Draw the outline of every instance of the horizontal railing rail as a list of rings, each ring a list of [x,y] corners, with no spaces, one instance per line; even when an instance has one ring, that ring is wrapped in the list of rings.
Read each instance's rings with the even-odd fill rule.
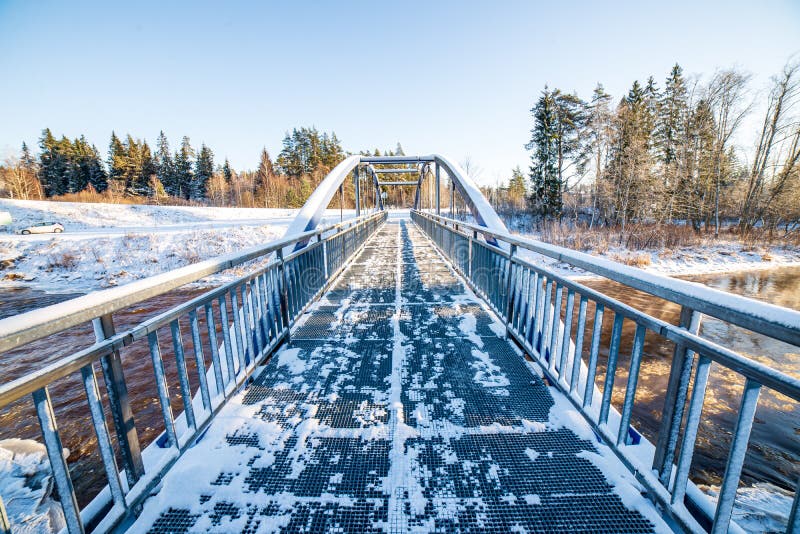
[[[470,223],[455,220],[425,212],[418,212],[418,215],[462,231],[476,232],[482,235],[496,238],[507,246],[514,246],[543,255],[633,288],[688,307],[697,312],[723,320],[796,346],[800,346],[800,312],[719,291],[699,284],[652,273],[577,251],[506,233],[498,232]]]
[[[129,521],[163,475],[184,451],[200,438],[217,412],[277,347],[289,338],[291,325],[334,279],[363,244],[386,221],[386,212],[378,213],[292,236],[238,253],[223,256],[117,288],[98,292],[0,321],[0,350],[5,352],[89,322],[94,330],[97,342],[12,381],[0,384],[0,411],[31,395],[69,534],[91,531],[105,532]],[[79,372],[107,484],[88,506],[79,508],[69,467],[62,453],[62,444],[49,389],[56,382]],[[138,340],[146,341],[164,430],[144,451],[140,444],[121,356]],[[268,260],[245,275],[117,333],[114,329],[113,313],[205,277],[262,257]],[[99,361],[115,439],[111,435],[95,367]],[[4,534],[14,528],[4,509],[0,487],[0,531]],[[181,410],[175,415],[169,387],[178,388]],[[175,383],[169,384],[165,351],[169,353],[169,369],[176,369]],[[310,241],[306,246],[290,254],[285,253],[292,245]],[[188,333],[181,330],[188,323]]]
[[[794,345],[800,344],[800,313],[717,291],[695,284],[655,275],[580,253],[423,212],[412,211],[412,219],[427,234],[471,286],[506,324],[507,332],[535,359],[553,384],[560,388],[596,431],[667,512],[685,530],[721,533],[739,528],[730,521],[761,389],[766,388],[790,398],[796,411],[800,396],[800,381],[698,335],[701,314],[705,314]],[[712,361],[745,379],[741,400],[716,506],[712,505],[689,480]],[[672,342],[674,349],[668,384],[664,393],[664,407],[655,445],[648,443],[631,426],[646,333],[650,332]],[[520,248],[542,254],[681,305],[680,325],[672,325],[517,255]],[[619,365],[624,322],[629,321],[635,325],[627,369]],[[627,373],[621,410],[611,405],[615,382],[620,372]],[[604,347],[601,334],[605,317],[613,316],[610,339]],[[798,487],[789,522],[789,532],[798,525]],[[597,376],[601,351],[605,356],[605,376]],[[497,241],[497,247],[478,237],[487,233]],[[590,302],[595,310],[593,316],[588,313]]]

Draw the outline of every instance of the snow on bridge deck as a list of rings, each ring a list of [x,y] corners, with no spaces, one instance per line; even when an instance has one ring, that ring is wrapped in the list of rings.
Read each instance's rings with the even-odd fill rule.
[[[669,530],[653,507],[640,493],[640,487],[560,393],[546,385],[520,353],[506,341],[502,327],[452,271],[427,238],[408,222],[393,222],[378,232],[328,293],[311,310],[292,332],[292,343],[275,355],[251,385],[221,411],[202,440],[187,452],[167,474],[158,494],[148,499],[132,532],[389,532],[524,531],[645,532]]]

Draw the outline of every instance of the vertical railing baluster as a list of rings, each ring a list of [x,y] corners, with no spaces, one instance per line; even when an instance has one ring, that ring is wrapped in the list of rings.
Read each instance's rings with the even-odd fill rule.
[[[194,415],[192,393],[189,381],[185,360],[185,355],[180,328],[177,318],[170,323],[171,334],[176,361],[179,380],[182,398],[187,425],[189,429],[196,429],[196,423]]]
[[[698,360],[695,376],[680,453],[673,486],[671,501],[673,505],[683,503],[696,441],[697,433],[701,417],[711,363],[710,358],[701,355]]]
[[[595,312],[593,325],[592,342],[590,349],[589,361],[587,367],[587,377],[584,394],[583,403],[584,408],[591,406],[593,402],[594,394],[595,380],[601,339],[603,318],[604,314],[604,306],[599,303],[595,303]]]
[[[598,423],[602,425],[607,424],[607,421],[610,409],[615,378],[624,318],[619,312],[615,312],[610,344],[605,381]]]
[[[227,307],[227,300],[224,293],[218,297],[218,305],[220,313],[220,320],[223,339],[223,345],[225,352],[226,362],[228,369],[228,375],[229,381],[234,380],[236,375],[232,344],[230,334],[231,326],[229,322]]]
[[[100,361],[113,422],[122,460],[122,466],[125,471],[128,484],[131,488],[144,473],[144,467],[139,440],[124,374],[120,352],[116,350],[110,354],[103,356]],[[112,315],[105,315],[92,321],[97,342],[115,335]]]
[[[745,383],[730,451],[729,452],[725,471],[720,488],[714,522],[711,532],[713,534],[722,534],[728,532],[737,490],[747,450],[750,435],[761,389],[761,385],[747,377]]]
[[[247,284],[250,294],[250,309],[251,309],[255,342],[257,347],[257,354],[262,354],[266,347],[267,343],[264,337],[262,327],[261,329],[262,320],[260,306],[260,299],[257,285],[252,278]]]
[[[685,347],[683,343],[677,342],[674,348],[667,388],[665,395],[662,422],[659,430],[653,462],[653,468],[656,472],[662,484],[667,485],[671,475],[674,456],[679,436],[681,423],[688,393],[688,388],[691,375],[694,353]],[[686,306],[681,306],[679,326],[694,334],[698,333],[702,315]]]
[[[550,370],[554,372],[558,358],[559,332],[559,327],[561,324],[560,313],[562,304],[563,288],[561,284],[556,282],[556,294],[553,303],[550,324],[549,357],[548,361]]]
[[[617,445],[625,445],[628,432],[636,391],[646,330],[645,326],[637,324],[631,355],[629,374],[627,382],[626,389],[617,440]]]
[[[564,322],[564,330],[561,345],[561,354],[560,367],[558,371],[558,376],[566,382],[567,364],[569,353],[571,337],[571,331],[573,319],[574,303],[574,291],[568,288],[567,303]]]
[[[282,249],[279,249],[277,254],[279,261],[278,268],[280,272],[279,284],[280,290],[280,303],[281,315],[283,322],[283,327],[286,332],[287,342],[289,341],[289,324],[290,326],[288,303],[288,288],[286,266]],[[344,248],[343,251],[342,258],[344,258]]]
[[[196,310],[192,309],[188,313],[193,345],[193,351],[199,379],[199,383],[203,405],[210,412],[212,411],[206,373],[207,373],[205,365],[203,350]]]
[[[244,332],[246,336],[246,343],[249,353],[249,358],[248,365],[252,365],[257,357],[258,351],[256,346],[255,333],[255,327],[252,304],[252,294],[248,293],[248,282],[243,282],[240,287],[243,316]]]
[[[82,534],[84,530],[76,497],[68,466],[63,454],[63,449],[49,393],[46,386],[33,392],[33,398],[52,472],[64,516],[67,529],[70,534]]]
[[[167,381],[162,357],[157,336],[157,332],[153,331],[148,334],[148,342],[152,361],[159,400],[166,433],[170,446],[179,448],[179,443],[177,438],[171,406]]]
[[[236,345],[239,364],[239,373],[243,374],[247,366],[246,362],[245,347],[243,336],[241,310],[238,297],[238,286],[233,286],[230,291],[234,330],[234,334]]]
[[[549,361],[549,356],[547,353],[548,348],[546,344],[549,336],[551,324],[550,317],[552,316],[551,307],[551,301],[553,286],[555,286],[556,282],[545,279],[545,298],[542,303],[541,324],[541,335],[539,340],[538,347],[540,354],[540,358],[544,361]]]
[[[115,505],[122,507],[126,506],[123,488],[120,479],[114,451],[107,426],[101,398],[92,362],[81,369],[82,379],[91,418],[98,444],[98,448],[103,464],[112,498]]]
[[[575,345],[571,374],[570,386],[569,390],[570,394],[574,394],[579,384],[582,358],[583,344],[585,331],[586,317],[588,301],[587,297],[581,295],[580,298],[577,329],[576,328]]]
[[[788,520],[787,529],[787,534],[800,534],[800,480],[795,487],[795,493],[791,509]]]
[[[505,309],[506,337],[508,337],[508,325],[513,321],[513,307],[514,303],[512,287],[512,282],[514,278],[515,265],[512,259],[516,252],[516,245],[510,245],[509,257],[506,261],[505,286],[505,298],[506,304]]]
[[[205,304],[204,308],[206,319],[209,343],[217,395],[221,395],[224,397],[225,390],[218,345],[212,300]]]
[[[11,526],[10,519],[3,502],[2,496],[0,496],[0,534],[11,534]]]
[[[539,310],[543,292],[542,287],[542,281],[544,276],[535,271],[534,276],[534,294],[535,292],[534,302],[530,316],[527,335],[527,339],[531,348],[536,349],[537,337],[537,331],[540,326],[540,317]]]

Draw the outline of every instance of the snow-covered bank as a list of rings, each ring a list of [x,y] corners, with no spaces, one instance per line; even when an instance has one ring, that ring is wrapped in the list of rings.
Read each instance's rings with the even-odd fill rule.
[[[600,251],[594,250],[582,251],[600,258],[615,261],[640,268],[646,271],[671,276],[681,276],[771,269],[779,267],[800,267],[800,248],[793,247],[763,246],[756,249],[732,242],[721,243],[705,246],[664,249],[656,251],[633,251],[618,247],[610,247],[606,250]],[[586,271],[538,254],[519,248],[519,255],[539,264],[544,264],[558,273],[571,278],[585,278],[595,276]],[[537,235],[524,235],[523,237],[537,239]]]
[[[26,287],[54,292],[86,292],[122,284],[280,238],[297,211],[293,209],[182,207],[0,200],[0,211],[9,211],[13,216],[15,230],[39,221],[57,220],[65,224],[64,234],[28,235],[0,234],[0,286]],[[207,279],[202,283],[216,285],[230,279],[241,271],[234,269]],[[324,222],[339,222],[339,210],[329,210]],[[353,212],[344,211],[344,218],[353,217]]]
[[[65,525],[63,513],[59,504],[52,499],[55,489],[49,463],[44,445],[32,440],[9,439],[0,441],[0,486],[5,507],[15,533],[59,532]]]
[[[167,225],[182,225],[237,222],[245,223],[267,220],[292,218],[298,210],[294,209],[260,208],[232,208],[167,206],[35,201],[0,199],[0,211],[8,211],[13,219],[12,229],[17,229],[36,222],[55,220],[64,223],[66,233],[79,230],[124,227],[161,227]]]

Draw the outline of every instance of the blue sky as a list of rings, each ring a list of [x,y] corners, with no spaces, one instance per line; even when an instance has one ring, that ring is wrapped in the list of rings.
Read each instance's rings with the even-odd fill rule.
[[[625,93],[633,81],[653,74],[661,84],[672,64],[679,62],[687,74],[710,74],[715,68],[735,66],[754,74],[754,90],[762,87],[800,47],[800,1],[609,2],[209,2],[31,2],[0,0],[0,156],[17,149],[23,140],[35,145],[42,127],[72,137],[83,133],[105,153],[111,129],[153,141],[162,128],[175,146],[183,134],[212,147],[219,162],[227,156],[236,168],[254,168],[262,145],[276,156],[285,131],[304,124],[335,131],[347,149],[393,148],[399,140],[408,153],[440,152],[462,162],[467,156],[480,170],[480,180],[487,184],[506,177],[514,165],[528,166],[525,147],[531,125],[529,110],[545,84],[588,97],[599,80],[616,99]]]

